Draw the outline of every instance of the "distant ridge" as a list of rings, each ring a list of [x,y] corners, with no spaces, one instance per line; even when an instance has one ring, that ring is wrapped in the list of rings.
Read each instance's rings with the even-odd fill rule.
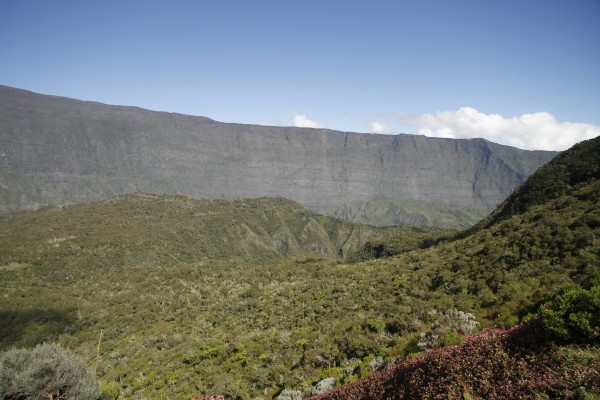
[[[535,170],[555,156],[554,152],[521,150],[492,143],[482,139],[458,140],[409,135],[375,135],[315,129],[220,123],[209,118],[145,110],[137,107],[117,106],[39,94],[0,85],[0,211],[34,209],[44,205],[61,205],[106,199],[116,195],[138,192],[178,194],[207,199],[229,199],[268,196],[279,196],[297,201],[320,213],[346,216],[361,213],[362,220],[382,213],[352,211],[352,204],[364,204],[384,197],[402,209],[402,202],[443,205],[473,210],[491,210],[502,201]],[[392,223],[425,219],[398,212]]]

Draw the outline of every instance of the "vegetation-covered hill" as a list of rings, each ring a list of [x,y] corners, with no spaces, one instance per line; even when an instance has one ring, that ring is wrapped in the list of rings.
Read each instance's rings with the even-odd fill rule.
[[[590,287],[592,276],[600,277],[600,138],[580,143],[539,170],[486,219],[472,229],[458,235],[456,240],[445,243],[430,251],[409,254],[413,261],[429,264],[424,282],[431,289],[446,288],[446,292],[455,292],[455,300],[462,298],[469,302],[469,297],[460,294],[473,293],[478,294],[477,305],[455,304],[460,309],[473,309],[483,322],[510,326],[537,309],[561,283],[575,282],[584,287]],[[598,398],[600,394],[600,348],[600,286],[594,286],[594,296],[586,302],[574,305],[588,310],[565,317],[570,324],[580,323],[593,333],[590,347],[567,343],[575,339],[572,335],[556,344],[541,328],[537,319],[507,332],[491,327],[458,347],[435,351],[399,364],[335,391],[313,398],[317,400],[350,399],[473,398]],[[396,238],[368,244],[359,254],[377,258],[400,253]],[[443,254],[445,264],[431,269],[432,254],[436,258]],[[409,261],[407,255],[377,262]],[[560,307],[568,305],[566,296],[559,301]],[[487,309],[487,315],[480,314]]]
[[[378,226],[389,226],[405,224],[416,226],[433,226],[451,229],[464,229],[474,225],[490,213],[488,209],[477,209],[448,205],[438,202],[401,201],[388,198],[379,198],[368,201],[358,201],[345,204],[337,209],[333,215],[338,218],[357,222],[374,224]]]
[[[571,194],[580,187],[588,184],[600,178],[600,142],[597,138],[576,144],[568,151],[560,154],[549,163],[543,166],[531,176],[493,212],[476,226],[473,230],[492,225],[500,221],[516,214],[522,213],[537,205],[543,204],[558,197]]]
[[[98,377],[106,383],[116,385],[122,396],[130,398],[190,398],[194,395],[222,395],[229,399],[273,398],[286,389],[299,390],[305,397],[315,393],[315,383],[329,377],[338,385],[350,382],[388,363],[398,361],[424,349],[423,338],[429,338],[433,346],[457,340],[455,332],[438,330],[445,315],[463,315],[472,326],[513,325],[537,310],[540,303],[567,282],[586,286],[600,269],[600,180],[593,177],[569,184],[572,188],[458,239],[443,241],[412,237],[405,242],[395,238],[393,256],[352,264],[335,257],[341,247],[331,232],[345,231],[339,222],[318,223],[327,234],[314,240],[330,239],[332,251],[309,255],[298,253],[279,258],[284,252],[255,250],[244,254],[244,235],[228,236],[227,232],[240,232],[238,220],[248,227],[276,211],[241,212],[272,199],[210,204],[226,213],[212,215],[220,219],[212,240],[203,241],[188,232],[202,216],[193,211],[193,201],[182,198],[137,195],[87,207],[112,207],[109,228],[102,228],[103,218],[76,222],[87,215],[82,205],[47,211],[1,215],[0,224],[0,289],[0,347],[29,346],[47,340],[56,340],[94,364],[101,331]],[[305,211],[300,210],[285,224],[298,242],[310,223],[301,223]],[[147,214],[132,211],[145,202],[151,205]],[[299,249],[316,250],[309,239]],[[231,247],[231,256],[219,246],[219,242]],[[310,214],[305,217],[319,222],[321,217]],[[586,349],[596,358],[598,347]],[[130,211],[117,213],[120,203]],[[132,224],[130,218],[151,223]],[[580,145],[596,146],[598,139]],[[173,238],[173,245],[162,242]],[[245,254],[260,255],[244,259]]]
[[[265,262],[300,253],[314,253],[336,258],[352,252],[365,241],[384,238],[399,232],[419,234],[436,229],[404,227],[382,228],[350,223],[315,214],[297,203],[282,198],[266,198],[231,201],[221,200],[195,200],[180,196],[134,194],[117,197],[103,202],[45,209],[35,212],[23,212],[0,214],[0,264],[18,260],[33,265],[49,265],[53,268],[72,259],[77,264],[73,267],[80,271],[99,266],[117,266],[148,263],[153,264],[173,261],[184,262],[204,260],[242,260],[250,262]]]

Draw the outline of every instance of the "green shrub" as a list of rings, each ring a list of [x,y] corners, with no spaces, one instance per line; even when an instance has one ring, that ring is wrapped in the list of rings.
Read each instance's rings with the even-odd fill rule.
[[[463,336],[456,332],[453,332],[446,335],[442,338],[441,343],[443,347],[447,346],[456,345],[464,342],[465,340]]]
[[[63,348],[56,344],[41,344],[32,349],[11,349],[0,354],[0,398],[7,400],[34,399],[63,399],[92,400],[98,399],[99,395],[98,383],[82,359],[69,350]]]
[[[338,378],[342,375],[342,371],[338,368],[334,367],[332,368],[328,368],[321,372],[320,378],[321,380],[329,378]]]
[[[100,382],[101,389],[100,400],[118,400],[120,392],[120,387],[118,383],[114,382]]]
[[[544,328],[550,335],[560,340],[577,342],[594,341],[600,340],[600,286],[597,283],[588,290],[578,286],[572,285],[566,286],[548,302],[544,303],[540,308],[540,314]]]

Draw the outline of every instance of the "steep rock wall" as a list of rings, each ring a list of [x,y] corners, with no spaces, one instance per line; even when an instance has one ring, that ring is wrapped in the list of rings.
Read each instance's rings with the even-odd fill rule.
[[[197,198],[237,198],[267,196],[281,196],[295,200],[321,213],[332,214],[345,204],[379,198],[440,203],[462,207],[491,209],[503,200],[531,173],[555,156],[554,152],[520,150],[479,139],[457,140],[408,135],[377,135],[341,132],[331,130],[219,123],[208,118],[144,110],[136,107],[116,106],[37,94],[0,85],[0,210],[30,209],[49,204],[57,205],[103,199],[114,195],[133,192],[178,193]]]

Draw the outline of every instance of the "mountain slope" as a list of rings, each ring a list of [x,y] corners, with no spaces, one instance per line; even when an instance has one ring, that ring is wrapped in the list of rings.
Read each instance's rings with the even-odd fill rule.
[[[375,198],[369,201],[361,201],[346,203],[335,211],[334,217],[355,222],[372,223],[378,226],[391,226],[400,224],[407,224],[415,226],[433,226],[452,229],[464,229],[472,226],[490,213],[485,209],[473,209],[449,205],[438,202],[396,201],[386,198]]]
[[[133,107],[113,106],[33,93],[0,85],[0,210],[32,209],[44,205],[58,205],[100,200],[131,192],[179,194],[205,199],[277,196],[293,199],[320,213],[332,215],[346,204],[369,201],[383,197],[398,201],[431,202],[461,208],[490,210],[503,200],[529,175],[557,154],[552,152],[520,150],[480,140],[455,140],[406,135],[389,136],[338,132],[328,130],[219,123],[208,118],[149,111]]]
[[[473,229],[483,226],[490,226],[513,215],[522,213],[537,205],[542,204],[563,195],[567,195],[578,189],[579,186],[587,184],[600,178],[600,142],[597,138],[577,143],[567,152],[561,154],[537,171],[530,177],[489,216]]]
[[[413,276],[408,277],[405,286],[412,289],[400,291],[405,297],[430,298],[441,299],[440,293],[453,294],[454,307],[476,313],[484,324],[494,323],[511,325],[527,314],[535,311],[541,300],[566,282],[575,282],[587,287],[593,276],[600,276],[600,184],[598,152],[600,137],[578,144],[539,170],[496,210],[488,220],[469,230],[460,239],[445,243],[428,252],[417,252],[372,262],[399,264],[411,262],[415,267]],[[440,350],[394,366],[352,384],[313,398],[317,400],[386,398],[395,399],[441,396],[445,398],[537,398],[544,395],[553,398],[583,398],[585,392],[574,393],[584,387],[596,395],[600,394],[598,370],[600,355],[597,343],[586,350],[578,347],[557,347],[544,342],[541,331],[532,322],[508,332],[488,330],[464,344],[447,350]],[[413,293],[418,282],[431,292]]]

